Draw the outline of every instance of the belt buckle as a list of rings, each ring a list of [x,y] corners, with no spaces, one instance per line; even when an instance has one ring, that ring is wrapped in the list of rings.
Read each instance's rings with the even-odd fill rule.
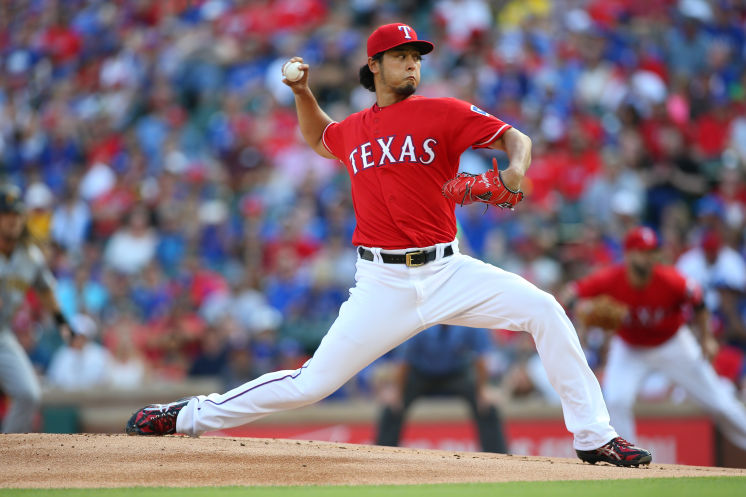
[[[412,261],[412,256],[423,255],[424,251],[420,250],[418,251],[414,251],[405,253],[405,262],[406,266],[411,267],[418,267],[422,266],[427,262],[425,261],[417,263]]]

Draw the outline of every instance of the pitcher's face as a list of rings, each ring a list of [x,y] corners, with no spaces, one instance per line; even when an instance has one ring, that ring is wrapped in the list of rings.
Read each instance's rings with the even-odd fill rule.
[[[421,57],[419,50],[405,45],[388,51],[384,53],[382,58],[378,65],[381,84],[387,87],[395,93],[401,95],[408,96],[415,93],[420,81]]]

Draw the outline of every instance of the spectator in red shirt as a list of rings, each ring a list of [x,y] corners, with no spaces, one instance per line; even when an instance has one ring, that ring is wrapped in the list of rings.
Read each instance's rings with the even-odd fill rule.
[[[75,62],[81,52],[82,46],[82,40],[79,34],[68,25],[68,21],[63,15],[55,18],[47,29],[43,32],[41,42],[44,49],[50,55],[55,66],[63,66],[68,63]]]
[[[627,232],[624,242],[624,262],[601,269],[569,285],[563,292],[564,301],[579,306],[588,305],[589,299],[603,295],[611,297],[627,307],[627,314],[611,340],[603,383],[603,388],[613,427],[624,437],[636,437],[632,408],[640,386],[646,376],[654,371],[659,371],[686,390],[689,395],[711,413],[725,436],[746,451],[746,409],[724,385],[707,359],[714,351],[715,346],[709,326],[709,314],[703,302],[701,290],[694,282],[688,280],[673,267],[656,263],[658,240],[654,231],[646,227],[637,227]],[[694,311],[694,322],[701,335],[699,345],[687,323],[690,308]]]
[[[723,152],[727,146],[732,117],[729,112],[728,103],[721,99],[712,101],[711,108],[698,117],[698,119],[693,123],[692,132],[696,151],[705,159],[710,160],[717,159]]]

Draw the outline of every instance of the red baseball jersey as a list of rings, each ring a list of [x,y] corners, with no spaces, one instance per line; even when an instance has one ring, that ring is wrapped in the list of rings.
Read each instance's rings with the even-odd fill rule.
[[[452,241],[456,234],[455,203],[441,194],[442,185],[457,174],[460,156],[468,147],[479,148],[488,147],[511,126],[470,104],[453,98],[431,98],[412,96],[402,101],[383,108],[376,106],[353,114],[341,122],[328,125],[323,134],[323,143],[327,150],[345,165],[351,178],[351,188],[357,224],[352,240],[353,244],[391,249],[429,246]]]
[[[686,320],[686,314],[691,304],[698,305],[702,303],[702,293],[697,284],[686,278],[673,267],[660,265],[654,266],[649,284],[641,288],[634,287],[628,282],[625,265],[620,264],[602,269],[575,283],[575,288],[579,297],[585,298],[608,295],[628,306],[628,314],[617,333],[628,343],[635,346],[656,346],[662,344],[674,335]]]

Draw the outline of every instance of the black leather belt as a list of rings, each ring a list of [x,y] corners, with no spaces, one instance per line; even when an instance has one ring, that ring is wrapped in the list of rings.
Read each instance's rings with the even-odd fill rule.
[[[381,258],[384,263],[391,264],[405,264],[409,267],[415,267],[422,266],[436,259],[437,249],[431,249],[429,250],[420,250],[412,251],[402,254],[397,254],[381,253]],[[374,256],[373,252],[362,247],[358,247],[358,252],[361,258],[368,261],[374,261]],[[451,244],[444,249],[443,257],[452,256],[454,252]]]

